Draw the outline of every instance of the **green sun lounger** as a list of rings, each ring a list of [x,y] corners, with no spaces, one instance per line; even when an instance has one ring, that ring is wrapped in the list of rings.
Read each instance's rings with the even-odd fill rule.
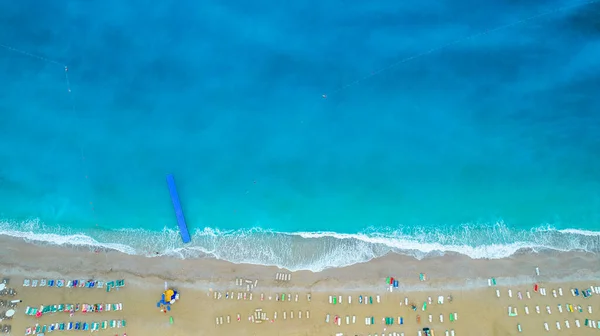
[[[125,327],[126,327],[126,320],[123,319],[122,322],[122,326]]]
[[[58,305],[53,305],[51,308],[51,312],[54,313],[56,313],[58,310]]]
[[[106,320],[102,322],[101,327],[103,329],[107,329],[108,323]]]
[[[65,307],[65,305],[63,304],[59,304],[57,309],[59,310],[57,311],[63,312]]]
[[[115,288],[115,282],[113,281],[111,281],[106,283],[106,291],[109,292],[110,292],[110,291],[114,286]]]
[[[93,322],[95,323],[92,323],[91,327],[91,331],[95,331],[99,329],[99,323],[97,322]]]
[[[123,279],[119,280],[116,281],[116,286],[117,288],[124,287],[125,285],[125,280]]]
[[[115,328],[116,326],[116,320],[111,320],[110,323],[110,328]]]

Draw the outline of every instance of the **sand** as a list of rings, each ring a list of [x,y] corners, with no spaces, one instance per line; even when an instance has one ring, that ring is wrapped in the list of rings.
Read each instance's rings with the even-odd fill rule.
[[[0,237],[0,277],[10,277],[9,287],[17,289],[18,295],[0,299],[22,299],[14,318],[0,322],[12,325],[12,335],[23,335],[28,326],[58,322],[80,321],[127,320],[127,328],[100,330],[97,335],[299,335],[399,335],[418,335],[417,331],[429,326],[438,336],[453,331],[457,335],[600,335],[600,330],[584,326],[585,319],[591,319],[600,324],[600,293],[587,298],[572,295],[570,289],[577,288],[581,291],[592,286],[600,286],[600,261],[596,255],[585,253],[524,253],[502,260],[475,260],[459,255],[429,257],[422,260],[396,255],[390,255],[362,264],[315,273],[306,271],[292,272],[271,267],[230,263],[211,259],[182,260],[168,257],[151,258],[125,255],[114,251],[93,251],[84,248],[37,245],[12,238]],[[37,318],[24,315],[25,307],[64,303],[118,303],[123,303],[123,310],[97,313],[56,313]],[[22,287],[23,278],[126,280],[126,286],[118,290],[75,288]],[[166,282],[182,294],[169,313],[161,312],[156,306]],[[258,308],[268,318],[261,323],[248,321]],[[399,287],[390,292],[385,279],[391,276],[399,279]],[[276,273],[291,274],[291,281],[276,281]],[[567,312],[567,304],[581,307],[583,312]],[[508,306],[517,308],[518,316],[508,316]],[[534,291],[534,284],[546,289],[546,296]],[[386,326],[381,320],[385,317],[393,318],[394,325]],[[329,303],[329,296],[342,297],[341,303]],[[487,286],[490,277],[496,278],[497,286]],[[374,325],[365,325],[366,317],[374,317]],[[56,332],[52,334],[79,334],[85,331]],[[276,301],[275,297],[286,293],[286,301]],[[360,295],[367,303],[370,296],[374,303],[359,304]],[[451,323],[449,315],[455,313],[459,319]],[[423,312],[423,305],[430,297],[432,302]],[[420,281],[419,273],[426,273],[427,281]],[[333,324],[337,315],[341,320],[341,326]],[[444,297],[444,304],[437,304],[439,295]],[[244,286],[236,285],[236,279],[243,279]],[[251,291],[247,291],[246,280],[252,283]],[[398,317],[403,317],[403,325],[398,324]],[[544,330],[544,323],[548,323],[549,333]],[[558,296],[558,288],[562,288],[563,296]],[[580,321],[581,328],[576,327],[575,319]],[[557,330],[556,322],[560,322],[561,330]],[[517,332],[518,323],[524,332]],[[222,317],[223,325],[216,323]],[[559,303],[563,310],[561,314],[558,309]],[[536,276],[535,267],[541,271]],[[410,306],[403,304],[407,298]]]

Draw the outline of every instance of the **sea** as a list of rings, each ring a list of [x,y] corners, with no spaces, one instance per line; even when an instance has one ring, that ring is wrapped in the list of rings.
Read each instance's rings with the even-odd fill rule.
[[[487,260],[546,250],[600,252],[600,1],[549,0],[433,1],[350,0],[264,1],[174,1],[60,0],[48,2],[2,0],[0,10],[0,234],[39,243],[104,248],[146,256],[168,255],[184,258],[215,258],[238,263],[274,265],[291,270],[317,271],[364,262],[392,252],[422,258],[453,252]],[[192,243],[182,244],[166,181],[167,173],[175,177]]]

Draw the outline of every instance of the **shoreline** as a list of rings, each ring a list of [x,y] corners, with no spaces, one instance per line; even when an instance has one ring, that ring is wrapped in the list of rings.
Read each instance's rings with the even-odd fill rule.
[[[19,239],[0,236],[0,278],[9,277],[21,301],[14,319],[10,320],[15,336],[36,323],[44,324],[70,321],[95,322],[104,319],[127,319],[127,328],[103,330],[98,335],[150,335],[212,335],[225,334],[248,335],[372,335],[379,334],[414,335],[424,327],[432,327],[438,336],[454,330],[457,335],[518,335],[516,325],[521,325],[524,330],[544,332],[544,322],[566,317],[574,325],[577,316],[530,315],[517,318],[507,317],[507,306],[519,307],[522,316],[523,305],[549,307],[571,302],[600,303],[600,295],[595,295],[588,301],[570,296],[569,287],[587,288],[594,284],[600,285],[600,264],[598,256],[592,253],[566,252],[521,253],[510,258],[489,260],[475,259],[456,254],[421,259],[392,254],[364,263],[317,272],[303,271],[291,272],[291,280],[282,282],[275,279],[276,272],[289,272],[276,267],[234,263],[212,259],[181,259],[163,256],[150,258],[111,251],[95,252],[85,248],[32,244]],[[73,315],[59,313],[37,319],[24,314],[25,307],[53,304],[78,303],[123,303],[123,311]],[[25,279],[94,279],[103,280],[126,279],[127,287],[108,293],[103,289],[42,288],[23,287],[21,282]],[[167,315],[155,307],[166,282],[181,293],[181,298]],[[565,297],[556,299],[532,292],[534,282],[550,289],[564,287]],[[406,306],[405,301],[418,307],[438,296],[453,298],[444,304],[431,303],[427,311]],[[248,291],[234,281],[239,278],[256,281],[257,287]],[[404,318],[406,323],[387,325],[382,322],[383,317]],[[258,309],[266,315],[264,323],[250,322]],[[395,277],[400,285],[390,293],[386,277]],[[533,293],[531,301],[517,301],[516,296],[529,292]],[[336,305],[329,303],[332,296],[343,298],[344,303]],[[497,286],[489,289],[487,279],[496,278]],[[290,298],[284,302],[274,300],[283,293]],[[364,324],[367,317],[373,317],[374,325]],[[457,314],[459,320],[449,322],[449,315]],[[427,281],[420,281],[419,273],[427,274]],[[581,329],[580,335],[597,332]],[[341,320],[340,325],[332,324],[335,317]],[[508,297],[507,289],[514,291],[514,297]],[[502,292],[501,298],[496,298],[495,289]],[[539,267],[541,275],[535,275],[535,267]],[[365,304],[357,304],[361,295]],[[367,297],[375,302],[367,305]]]
[[[424,273],[430,274],[430,279],[440,279],[449,280],[470,279],[471,284],[480,279],[497,276],[500,269],[507,279],[527,281],[534,277],[532,271],[536,266],[543,270],[541,278],[556,281],[563,279],[567,281],[591,279],[600,277],[600,256],[589,252],[568,252],[544,251],[542,252],[525,252],[501,259],[475,259],[456,253],[447,253],[442,256],[432,256],[422,259],[392,253],[366,262],[338,268],[329,268],[319,272],[305,271],[291,272],[305,282],[320,282],[324,279],[344,281],[344,279],[353,279],[353,286],[363,283],[369,283],[373,277],[387,277],[386,273],[393,273],[395,277],[401,279],[407,283],[419,283],[415,278],[415,274]],[[217,280],[237,274],[246,274],[250,276],[266,272],[290,271],[279,267],[249,264],[238,264],[212,258],[182,259],[169,256],[148,257],[137,255],[131,255],[108,249],[94,251],[89,248],[78,246],[61,246],[28,242],[18,238],[0,236],[0,245],[4,247],[0,254],[0,267],[20,268],[22,272],[29,270],[52,272],[58,267],[65,270],[78,269],[83,273],[121,272],[139,276],[152,276],[170,280],[191,281],[197,279],[208,279]],[[57,257],[62,260],[61,266],[53,263]],[[486,283],[480,281],[481,287]]]
[[[164,256],[185,259],[207,259],[226,260],[238,264],[268,265],[295,270],[307,270],[317,272],[331,268],[339,268],[367,262],[393,253],[403,256],[412,256],[420,260],[434,258],[443,255],[463,255],[475,259],[504,259],[525,253],[549,252],[583,252],[600,253],[600,232],[568,229],[558,230],[549,227],[526,231],[510,228],[501,222],[487,226],[472,225],[457,231],[432,230],[427,237],[420,235],[414,236],[409,232],[367,232],[352,234],[328,232],[305,232],[287,233],[253,229],[224,232],[209,228],[194,232],[191,244],[182,245],[178,231],[165,228],[161,231],[131,230],[93,230],[80,233],[49,229],[37,220],[11,223],[0,220],[0,236],[26,240],[39,245],[54,246],[54,245],[93,250],[114,250],[130,255],[149,257]],[[294,246],[293,253],[287,246]]]

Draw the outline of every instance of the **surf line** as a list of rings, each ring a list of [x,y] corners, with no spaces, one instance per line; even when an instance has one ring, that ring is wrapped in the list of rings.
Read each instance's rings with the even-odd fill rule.
[[[12,46],[0,43],[0,47],[14,53],[24,56],[36,59],[43,62],[56,65],[62,67],[64,70],[64,78],[68,95],[70,100],[72,113],[75,115],[78,115],[73,94],[71,87],[71,82],[69,76],[69,68],[65,63],[52,59],[46,57],[38,54],[31,53],[27,51],[20,49],[16,48]],[[82,164],[84,175],[85,180],[89,185],[89,177],[88,170],[86,162],[86,157],[84,153],[83,147],[80,143],[80,157]],[[94,204],[90,196],[89,206],[93,216],[95,223],[97,227],[97,218]]]
[[[488,29],[478,33],[457,39],[443,45],[436,47],[430,49],[399,60],[389,65],[372,72],[370,74],[345,84],[331,92],[331,94],[335,94],[355,85],[379,75],[400,65],[430,54],[440,51],[455,45],[489,34],[516,26],[553,14],[569,9],[587,6],[599,2],[600,0],[591,0],[593,1],[580,2],[551,9],[545,11],[529,17],[503,25]],[[321,95],[322,99],[327,99],[330,94],[326,93]]]

